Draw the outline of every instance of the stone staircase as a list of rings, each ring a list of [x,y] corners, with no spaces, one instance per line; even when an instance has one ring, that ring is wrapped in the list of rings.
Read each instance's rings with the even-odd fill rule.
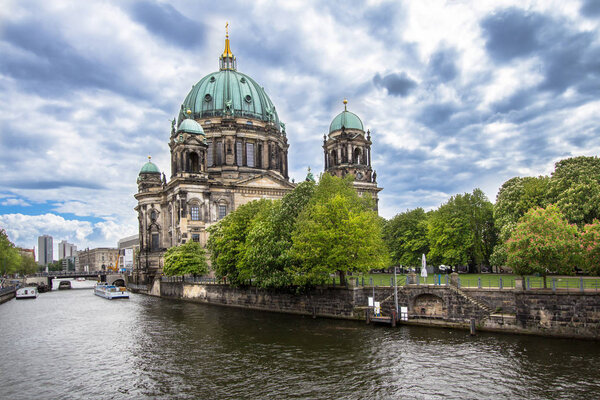
[[[472,297],[467,293],[458,287],[453,285],[448,285],[449,288],[465,300],[479,309],[482,310],[484,315],[478,320],[479,324],[483,324],[490,316],[494,311],[490,307],[483,303]]]

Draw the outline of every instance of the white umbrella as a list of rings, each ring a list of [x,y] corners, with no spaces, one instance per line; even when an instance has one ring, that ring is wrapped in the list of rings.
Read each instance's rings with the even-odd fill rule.
[[[426,278],[427,278],[428,275],[426,265],[426,258],[425,254],[422,254],[422,264],[421,273],[421,277]]]

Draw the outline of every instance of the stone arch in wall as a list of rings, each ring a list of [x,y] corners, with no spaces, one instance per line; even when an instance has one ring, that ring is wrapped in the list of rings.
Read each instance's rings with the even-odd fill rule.
[[[415,316],[422,317],[430,318],[434,317],[441,318],[446,318],[447,314],[447,309],[442,298],[436,295],[429,293],[425,293],[419,295],[414,298],[413,303],[413,312]]]
[[[120,287],[126,287],[124,279],[120,278],[119,278],[115,280],[110,284],[112,285]]]
[[[196,173],[200,172],[201,168],[200,167],[200,159],[199,155],[195,152],[190,152],[189,155],[189,172]]]
[[[357,164],[361,164],[361,149],[357,147],[354,151],[354,163]]]

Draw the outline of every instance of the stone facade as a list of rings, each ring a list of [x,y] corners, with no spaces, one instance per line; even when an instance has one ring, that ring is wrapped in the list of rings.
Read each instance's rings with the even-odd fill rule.
[[[101,248],[89,249],[78,251],[75,261],[75,265],[76,271],[86,272],[105,271],[116,266],[118,255],[118,250],[114,248]]]

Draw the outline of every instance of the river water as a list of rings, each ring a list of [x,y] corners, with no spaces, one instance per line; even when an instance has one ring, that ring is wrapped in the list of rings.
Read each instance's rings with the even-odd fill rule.
[[[595,342],[483,333],[471,338],[466,331],[431,328],[368,326],[363,323],[284,315],[166,300],[135,294],[128,300],[107,300],[96,296],[90,289],[44,292],[35,300],[12,300],[0,306],[0,399],[261,399],[265,398],[356,399],[598,399],[600,395],[600,344]]]

